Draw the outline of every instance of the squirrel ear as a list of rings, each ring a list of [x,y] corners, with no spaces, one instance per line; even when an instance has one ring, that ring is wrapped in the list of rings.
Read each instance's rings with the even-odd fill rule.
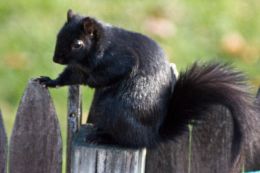
[[[67,20],[68,22],[73,18],[75,14],[74,13],[70,8],[67,13]]]
[[[82,22],[84,31],[85,31],[85,33],[91,36],[93,36],[97,29],[97,24],[95,20],[89,17],[85,17]]]

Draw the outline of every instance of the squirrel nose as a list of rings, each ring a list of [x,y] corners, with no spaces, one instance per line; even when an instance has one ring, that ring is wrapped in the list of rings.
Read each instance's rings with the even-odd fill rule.
[[[54,62],[59,64],[63,64],[63,62],[62,58],[60,58],[56,56],[54,56],[53,59]]]

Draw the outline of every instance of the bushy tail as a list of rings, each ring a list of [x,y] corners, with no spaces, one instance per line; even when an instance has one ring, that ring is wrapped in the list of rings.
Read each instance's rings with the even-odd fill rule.
[[[175,139],[176,136],[182,134],[186,129],[187,131],[188,124],[196,123],[196,120],[201,120],[207,111],[214,105],[221,105],[226,107],[231,111],[234,127],[234,137],[236,145],[234,152],[239,152],[243,141],[244,133],[246,130],[244,126],[247,126],[247,116],[252,108],[253,99],[248,92],[248,88],[246,84],[244,76],[240,73],[235,71],[227,65],[219,64],[209,64],[199,65],[196,63],[184,73],[181,73],[175,85],[171,100],[169,113],[166,118],[160,132],[163,139]]]

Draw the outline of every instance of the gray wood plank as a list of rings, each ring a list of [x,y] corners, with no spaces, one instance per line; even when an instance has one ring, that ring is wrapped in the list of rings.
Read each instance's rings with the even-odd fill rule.
[[[257,95],[256,101],[255,102],[257,111],[255,114],[251,115],[250,122],[250,127],[253,132],[251,138],[246,147],[245,158],[246,161],[245,166],[245,170],[249,172],[250,171],[255,171],[260,170],[260,90],[259,88]]]
[[[16,117],[15,124],[12,132],[10,144],[10,173],[61,173],[62,155],[62,144],[60,128],[58,122],[55,110],[49,93],[47,89],[43,87],[36,82],[30,81],[26,90],[25,91],[20,103]]]
[[[7,169],[6,168],[7,164],[6,166],[7,160],[7,138],[2,117],[1,110],[0,111],[0,173],[6,173]]]
[[[147,151],[146,163],[145,172],[148,173],[188,173],[189,167],[189,134],[187,133],[177,138],[176,141],[169,141],[168,143],[164,143],[162,144],[158,147]]]
[[[216,106],[214,111],[207,113],[210,115],[205,115],[205,120],[196,126],[193,127],[192,139],[191,162],[191,173],[228,173],[232,172],[233,173],[237,172],[237,173],[241,172],[241,168],[243,167],[243,163],[238,156],[236,166],[231,163],[232,154],[231,151],[231,146],[233,138],[233,128],[232,119],[230,114],[228,110],[224,107]]]
[[[73,139],[81,124],[82,114],[82,106],[81,97],[80,86],[76,85],[74,85],[69,87],[68,96],[68,112],[67,139],[67,154],[66,165],[67,173],[70,173],[71,169],[71,158],[72,152],[71,154],[72,139]]]
[[[85,136],[91,133],[91,126],[82,126],[80,131],[73,144],[73,149],[72,162],[71,173],[144,173],[144,168],[145,164],[144,160],[146,151],[144,150],[135,150],[115,147],[109,146],[97,146],[88,144],[84,142]]]

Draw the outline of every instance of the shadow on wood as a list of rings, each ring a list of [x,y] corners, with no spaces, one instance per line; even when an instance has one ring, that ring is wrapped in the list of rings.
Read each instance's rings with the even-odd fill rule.
[[[6,173],[7,169],[6,171],[7,155],[7,139],[5,130],[2,117],[1,110],[0,112],[0,173]]]
[[[252,139],[251,139],[249,144],[246,149],[247,152],[245,153],[246,155],[246,160],[245,169],[248,171],[256,171],[260,169],[260,112],[260,90],[259,88],[257,95],[256,101],[255,103],[257,107],[258,111],[257,114],[251,117],[251,127],[253,130]]]
[[[164,143],[160,144],[157,148],[151,150],[147,150],[146,164],[145,171],[147,173],[188,173],[189,167],[189,135],[190,134],[186,133],[176,139],[176,141],[169,141],[168,143]]]
[[[69,86],[68,99],[68,110],[67,137],[67,150],[66,169],[67,173],[71,173],[71,166],[72,144],[72,140],[74,137],[74,136],[78,131],[81,124],[82,114],[82,104],[81,97],[80,86],[76,85],[71,85],[73,86]]]
[[[79,132],[75,138],[73,142],[72,151],[73,149],[71,172],[74,173],[144,173],[144,169],[145,163],[144,161],[145,157],[145,150],[122,149],[118,147],[96,146],[88,144],[84,141],[87,135],[91,133],[93,129],[91,126],[82,126]]]
[[[229,112],[226,108],[218,106],[214,106],[214,111],[209,112],[210,115],[205,115],[205,120],[198,125],[193,128],[192,137],[191,163],[191,169],[192,173],[210,172],[211,173],[230,173],[233,166],[231,161],[232,159],[232,154],[231,150],[233,141],[233,127],[232,120],[231,116]],[[234,172],[239,172],[243,166],[241,162],[237,166],[236,164],[237,170]]]
[[[12,133],[10,144],[10,173],[61,173],[62,155],[62,143],[60,130],[57,118],[53,104],[49,93],[47,89],[43,87],[36,82],[30,81],[20,103],[16,117],[15,124]]]

